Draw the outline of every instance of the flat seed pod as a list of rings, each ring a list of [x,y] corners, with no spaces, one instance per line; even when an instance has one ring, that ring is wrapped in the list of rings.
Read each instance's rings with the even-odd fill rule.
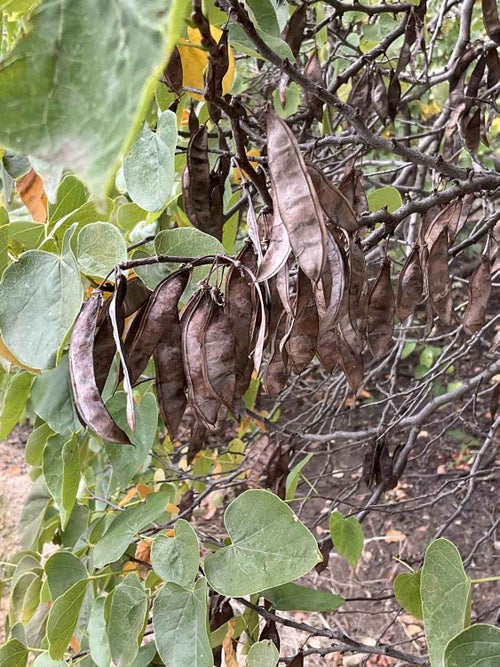
[[[346,163],[344,176],[339,186],[339,189],[349,202],[354,210],[356,216],[359,216],[363,213],[369,210],[366,194],[364,188],[364,181],[362,172],[355,168],[355,159],[353,158]]]
[[[210,318],[214,303],[209,291],[206,287],[202,287],[199,291],[195,292],[181,313],[182,345],[183,360],[188,389],[188,399],[202,426],[212,430],[216,428],[219,414],[222,404],[220,400],[215,398],[207,384],[203,373],[204,357],[203,343],[207,324]]]
[[[225,285],[225,299],[224,308],[235,342],[236,397],[242,396],[248,387],[252,371],[248,373],[252,328],[257,297],[249,275],[244,269],[233,266],[228,269]],[[255,274],[257,261],[252,243],[246,245],[236,258]]]
[[[398,283],[396,301],[396,312],[400,322],[404,322],[408,317],[414,313],[418,304],[422,301],[424,288],[422,271],[419,248],[415,245],[407,258],[399,276]]]
[[[210,316],[204,331],[202,357],[202,370],[205,381],[215,397],[219,399],[223,404],[232,409],[234,404],[236,384],[235,365],[235,341],[228,317],[225,312],[222,304],[214,299]]]
[[[486,310],[491,291],[491,265],[488,255],[482,255],[478,266],[474,271],[470,279],[469,286],[469,300],[463,316],[463,323],[465,332],[470,335],[478,331],[484,326],[486,319]]]
[[[448,267],[448,233],[445,226],[430,249],[427,267],[429,292],[433,309],[436,315],[447,325],[451,326],[453,318],[453,309],[450,277]]]
[[[353,207],[349,201],[335,185],[325,176],[321,170],[307,162],[307,171],[311,179],[318,197],[320,205],[328,219],[334,224],[352,234],[358,230],[358,225]]]
[[[175,47],[167,64],[164,71],[163,76],[160,81],[168,86],[170,90],[178,95],[182,94],[183,74],[182,61],[177,47]]]
[[[425,242],[429,250],[429,251],[443,229],[447,228],[451,240],[453,237],[450,231],[456,229],[458,226],[461,214],[462,206],[462,199],[456,199],[449,204],[443,209],[437,213],[433,220],[429,224],[425,233]]]
[[[285,333],[287,320],[285,312],[283,312],[275,332],[272,338],[270,348],[270,356],[263,375],[263,383],[265,392],[272,397],[277,397],[286,388],[288,380],[287,360],[288,356],[286,350],[280,351],[280,342]]]
[[[144,311],[141,315],[138,327],[131,331],[131,337],[127,336],[126,344],[129,370],[131,383],[135,384],[144,370],[158,343],[164,338],[167,325],[173,314],[177,312],[179,300],[189,280],[190,270],[182,269],[166,277],[159,283],[150,297]]]
[[[116,278],[115,289],[111,301],[109,311],[116,349],[120,360],[121,378],[123,381],[123,388],[126,394],[126,411],[128,424],[132,431],[136,429],[136,424],[132,386],[128,365],[127,355],[121,335],[121,322],[123,318],[123,306],[126,290],[126,278],[123,274],[118,273]]]
[[[186,390],[186,380],[182,357],[182,343],[181,328],[178,310],[178,303],[189,277],[189,272],[185,271],[170,282],[167,291],[162,296],[167,301],[170,308],[163,310],[162,335],[153,352],[156,371],[156,380],[155,384],[160,412],[171,438],[174,439],[187,405]]]
[[[284,265],[287,261],[291,251],[291,247],[287,230],[283,222],[277,205],[275,205],[272,220],[271,232],[269,244],[266,252],[259,267],[257,279],[260,281],[268,280],[278,272]]]
[[[372,104],[378,116],[383,123],[386,121],[388,114],[388,100],[386,86],[381,71],[377,69],[374,73],[374,77],[372,89]]]
[[[327,259],[321,279],[316,286],[315,291],[315,297],[319,318],[320,331],[324,331],[330,329],[336,320],[339,313],[344,293],[345,283],[345,269],[343,256],[339,246],[332,234],[328,233],[328,246]]]
[[[269,168],[274,197],[282,220],[287,230],[291,247],[299,265],[310,280],[316,284],[320,278],[326,260],[327,244],[326,230],[323,220],[323,213],[314,186],[308,173],[296,139],[288,126],[274,111],[270,110],[267,116],[267,140]]]
[[[97,331],[94,342],[94,369],[96,384],[101,394],[107,379],[116,351],[116,348],[111,320],[109,313],[109,308],[111,300],[109,297],[103,304],[102,312],[98,318],[103,320]],[[121,309],[122,315],[118,321],[120,336],[123,332],[125,320],[123,309]]]
[[[363,337],[366,330],[366,300],[368,284],[367,283],[367,273],[364,255],[359,245],[355,242],[351,241],[349,247],[349,254],[348,258],[349,264],[348,297],[348,309],[350,321],[355,330]]]
[[[187,151],[187,165],[183,174],[182,181],[183,199],[185,211],[193,225],[202,231],[206,231],[210,226],[210,173],[208,155],[208,135],[206,126],[202,125],[189,140]]]
[[[124,304],[125,317],[127,318],[138,311],[145,303],[152,292],[146,286],[138,276],[135,276],[127,280],[127,287],[124,300]]]
[[[275,280],[276,289],[281,301],[284,310],[289,316],[293,316],[294,312],[290,292],[290,283],[289,266],[287,262],[276,275]]]
[[[498,6],[496,0],[482,0],[483,21],[488,35],[496,44],[500,44],[500,22],[498,10]]]
[[[348,343],[342,331],[339,326],[337,340],[341,366],[352,390],[355,394],[359,389],[363,381],[364,369],[363,357],[357,345],[355,349]]]
[[[300,271],[298,281],[299,281],[297,297],[297,303],[295,307],[297,315],[293,320],[290,327],[286,343],[286,349],[289,359],[294,371],[299,374],[307,368],[316,353],[317,344],[319,329],[319,320],[312,286],[310,282],[304,274]]]
[[[289,46],[295,58],[297,58],[304,35],[307,18],[307,5],[303,4],[298,7],[291,16],[287,25],[282,35],[283,38]]]
[[[321,365],[327,373],[332,373],[335,368],[339,364],[340,358],[338,339],[338,334],[334,326],[324,330],[320,326],[316,354]]]
[[[317,51],[315,50],[309,58],[304,69],[304,76],[311,82],[321,85],[323,82],[322,73]],[[305,90],[305,103],[313,117],[319,122],[321,122],[323,117],[323,101],[315,95],[310,93],[306,88]]]
[[[390,261],[386,257],[383,262],[379,273],[371,288],[368,296],[367,313],[367,338],[369,347],[372,353],[376,357],[380,357],[385,354],[392,340],[392,336],[394,327],[394,297],[391,282]]]
[[[259,266],[262,263],[263,257],[261,242],[261,235],[259,231],[259,222],[257,217],[255,211],[250,193],[247,191],[248,210],[247,215],[247,221],[248,235],[252,242],[257,253]]]
[[[211,100],[215,97],[222,97],[223,93],[223,86],[222,81],[227,72],[229,67],[228,40],[228,31],[223,29],[219,42],[215,48],[210,48],[209,53],[205,87],[205,96],[207,100]],[[221,111],[219,106],[209,101],[208,106],[210,116],[214,123],[218,123],[221,116]]]
[[[390,79],[387,92],[388,112],[389,119],[393,122],[397,113],[399,106],[401,95],[401,85],[399,79],[399,75],[397,71],[391,70]]]
[[[92,296],[83,306],[73,328],[69,349],[69,368],[75,406],[82,423],[92,429],[98,436],[108,441],[123,444],[130,444],[129,438],[118,426],[113,420],[103,403],[95,379],[93,353],[94,338],[97,320],[102,304],[102,294],[96,289]]]

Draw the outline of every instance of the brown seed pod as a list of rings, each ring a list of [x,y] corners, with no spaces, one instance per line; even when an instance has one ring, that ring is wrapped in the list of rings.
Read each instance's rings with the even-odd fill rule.
[[[491,291],[491,263],[487,254],[481,256],[479,264],[472,274],[469,283],[469,300],[463,316],[463,323],[465,332],[470,335],[478,331],[484,326],[486,319],[486,310]]]
[[[258,270],[258,278],[259,282],[270,279],[273,276],[282,268],[287,261],[291,251],[291,246],[287,230],[282,219],[277,205],[275,205],[272,219],[271,234],[269,244]]]
[[[358,225],[353,207],[349,201],[335,185],[324,175],[322,171],[310,163],[306,163],[307,167],[307,171],[312,181],[317,194],[322,209],[329,221],[348,232],[353,233],[358,230]]]
[[[443,322],[449,326],[452,324],[453,316],[453,308],[450,277],[448,267],[448,235],[447,228],[444,227],[430,249],[427,265],[428,281],[431,302],[434,312]]]
[[[350,324],[347,320],[347,328],[342,330],[339,324],[337,341],[341,365],[352,391],[356,393],[362,384],[364,372],[364,366],[360,343],[353,329],[349,329]],[[351,335],[345,336],[348,331]]]
[[[294,11],[289,20],[288,24],[282,34],[282,37],[290,47],[291,50],[295,58],[297,58],[304,36],[307,19],[307,4],[302,4]]]
[[[126,340],[127,357],[131,382],[135,384],[146,367],[149,360],[158,344],[164,337],[167,323],[173,314],[177,312],[179,300],[189,280],[190,270],[182,269],[171,274],[159,283],[151,295],[136,327],[131,328]]]
[[[296,302],[294,308],[296,315],[290,323],[289,330],[286,339],[286,348],[293,370],[298,374],[304,371],[312,360],[316,352],[319,329],[319,321],[312,284],[303,272],[299,270]]]
[[[326,229],[323,220],[323,213],[314,186],[308,173],[296,139],[290,128],[274,111],[270,110],[267,115],[267,140],[269,171],[273,188],[273,193],[280,216],[287,230],[291,247],[299,265],[310,280],[316,284],[320,278],[326,260],[327,246]]]
[[[384,258],[380,271],[369,292],[367,308],[367,338],[369,347],[372,353],[376,357],[380,357],[384,355],[391,343],[394,326],[394,298],[391,281],[390,262],[388,258]]]
[[[73,328],[69,349],[69,367],[75,407],[83,424],[90,428],[103,439],[112,442],[123,444],[130,444],[129,438],[115,423],[103,403],[95,379],[93,353],[94,338],[97,320],[103,301],[102,294],[99,290],[95,290],[90,298],[83,306]]]
[[[263,383],[265,392],[272,397],[277,397],[286,388],[288,379],[287,361],[288,357],[286,349],[280,350],[281,347],[280,342],[285,334],[287,318],[285,312],[282,312],[280,320],[271,340],[270,349],[270,356],[263,375]]]
[[[367,291],[368,287],[366,265],[364,255],[359,245],[355,242],[351,241],[349,247],[348,264],[349,262],[348,295],[348,310],[350,321],[355,330],[364,338],[366,328],[366,305]]]
[[[124,344],[121,337],[120,322],[123,316],[123,306],[126,290],[126,278],[121,272],[117,272],[116,277],[115,290],[111,299],[109,310],[115,344],[119,356],[121,372],[121,378],[123,381],[123,386],[126,396],[126,407],[127,421],[131,430],[134,431],[136,427],[133,393],[132,386]]]
[[[399,276],[398,283],[396,301],[396,310],[399,321],[403,322],[411,315],[415,312],[417,305],[422,301],[424,287],[422,270],[418,245],[414,245],[413,249],[408,256],[402,269]]]
[[[102,322],[99,327],[96,334],[94,344],[94,369],[96,384],[100,394],[104,387],[116,352],[116,348],[111,320],[109,314],[109,308],[111,301],[111,297],[104,302],[99,318]],[[121,336],[123,332],[125,320],[124,310],[122,307],[119,311],[118,327]]]
[[[336,327],[332,326],[328,329],[322,329],[321,324],[318,338],[316,354],[321,365],[327,373],[332,373],[340,361],[339,354],[338,335]]]
[[[215,292],[212,296],[212,305],[210,315],[205,327],[202,346],[202,371],[205,381],[215,398],[219,399],[228,408],[233,409],[236,389],[235,360],[235,341],[229,319],[224,310],[221,293]]]
[[[327,259],[321,279],[316,286],[315,291],[315,297],[319,318],[320,332],[330,329],[337,319],[344,295],[345,281],[345,268],[343,252],[332,234],[328,232],[328,246]]]
[[[206,231],[210,226],[210,172],[208,156],[208,135],[206,126],[202,125],[190,138],[187,149],[187,164],[182,177],[182,185],[184,209],[192,224],[202,231]]]

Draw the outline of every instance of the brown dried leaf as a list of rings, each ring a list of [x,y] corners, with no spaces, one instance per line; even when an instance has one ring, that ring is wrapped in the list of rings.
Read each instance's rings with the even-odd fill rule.
[[[404,322],[407,318],[415,312],[417,306],[422,300],[424,287],[422,270],[418,245],[414,245],[413,249],[408,256],[399,276],[396,300],[396,310],[399,321]]]
[[[288,667],[303,667],[304,665],[304,656],[302,652],[298,652],[288,664]],[[315,568],[318,573],[318,567],[324,563],[320,563]]]
[[[369,347],[372,353],[376,357],[380,357],[385,354],[392,340],[392,336],[394,327],[394,308],[395,310],[394,297],[391,281],[390,260],[386,257],[382,264],[380,271],[369,292],[367,308],[367,338]]]
[[[16,182],[16,189],[23,202],[31,215],[34,221],[42,223],[46,221],[47,215],[48,201],[43,182],[40,176],[32,169],[28,173],[20,178]]]
[[[281,218],[287,230],[291,247],[301,268],[310,280],[316,284],[320,278],[326,260],[326,231],[323,220],[323,214],[313,185],[308,173],[295,137],[289,127],[274,111],[270,110],[267,116],[267,139],[269,162],[269,168],[274,195]]]
[[[462,131],[467,148],[472,152],[476,152],[479,146],[481,138],[481,109],[477,107],[470,117],[465,116],[462,120]]]
[[[130,444],[128,436],[118,427],[105,407],[95,381],[93,353],[94,338],[97,320],[102,304],[102,293],[98,290],[94,290],[92,296],[83,306],[73,328],[69,349],[69,366],[75,406],[82,423],[89,427],[98,435],[105,440],[122,444]]]
[[[480,263],[474,271],[469,282],[469,300],[463,316],[463,323],[465,332],[470,335],[478,331],[484,326],[486,319],[486,310],[491,291],[491,264],[488,255],[482,255],[480,259]]]
[[[428,284],[432,306],[434,311],[443,322],[449,326],[452,324],[453,316],[453,308],[451,288],[451,282],[448,267],[448,233],[445,226],[431,247],[427,264]]]
[[[311,164],[307,163],[307,171],[312,181],[322,209],[329,221],[350,233],[354,233],[358,230],[358,226],[354,210],[350,202],[344,194],[325,176],[321,170]]]

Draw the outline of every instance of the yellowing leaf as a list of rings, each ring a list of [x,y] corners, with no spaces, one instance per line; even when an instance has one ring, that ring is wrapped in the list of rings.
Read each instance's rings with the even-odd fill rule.
[[[3,359],[16,366],[27,370],[33,373],[39,374],[40,371],[25,365],[16,358],[5,344],[2,338],[0,336],[0,357]]]
[[[239,166],[233,169],[233,174],[232,179],[234,184],[241,184],[242,180],[242,172],[248,179],[248,176],[244,170],[240,170]],[[260,152],[258,149],[254,148],[248,151],[247,154],[248,157],[255,156],[260,156]],[[255,161],[250,160],[251,166],[255,169],[257,169],[258,163]]]
[[[426,120],[431,117],[438,114],[442,110],[435,100],[434,100],[427,104],[420,102],[420,106],[423,120]]]
[[[179,41],[178,48],[181,60],[183,72],[183,87],[204,91],[204,72],[208,64],[208,52],[201,47],[201,35],[198,29],[187,27],[188,39],[182,39]],[[223,94],[228,93],[234,80],[235,66],[235,62],[233,52],[230,46],[228,47],[229,61],[229,65],[228,70],[223,79]],[[222,31],[215,26],[211,26],[211,33],[214,39],[218,42],[222,35]],[[189,91],[188,94],[193,98],[204,102],[203,94]]]
[[[225,661],[226,667],[239,667],[237,659],[232,640],[235,630],[236,619],[231,619],[228,623],[228,628],[222,644],[224,652]]]
[[[40,176],[32,169],[27,174],[16,181],[16,189],[23,202],[30,213],[35,222],[45,222],[47,216],[48,200],[44,188],[43,182]]]

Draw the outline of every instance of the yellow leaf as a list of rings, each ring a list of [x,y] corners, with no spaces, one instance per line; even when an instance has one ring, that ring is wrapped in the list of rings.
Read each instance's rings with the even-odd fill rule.
[[[234,635],[235,630],[235,626],[236,620],[231,618],[228,623],[228,627],[227,632],[222,643],[224,654],[226,667],[239,667],[235,651],[233,646],[232,639]]]
[[[27,174],[16,181],[16,189],[22,200],[35,222],[45,222],[47,217],[48,200],[44,188],[43,182],[40,176],[32,169]]]
[[[170,513],[179,513],[179,508],[178,506],[173,504],[174,503],[168,503],[166,507],[166,511]]]
[[[37,369],[32,368],[25,365],[17,359],[5,344],[2,338],[0,336],[0,357],[12,364],[16,366],[27,370],[33,373],[39,374],[41,372]]]
[[[133,486],[127,493],[120,501],[119,503],[118,503],[120,507],[126,506],[134,497],[136,494],[137,490],[137,486]]]
[[[233,183],[237,184],[241,184],[242,180],[242,171],[248,179],[248,176],[244,170],[240,170],[239,166],[233,169]],[[252,156],[260,156],[260,152],[257,148],[252,148],[247,152],[247,156],[251,157]],[[255,161],[250,160],[250,164],[255,170],[259,164]]]
[[[423,119],[426,120],[433,116],[438,114],[441,110],[441,107],[434,100],[427,104],[420,102],[421,111]]]
[[[208,52],[201,45],[201,35],[198,29],[189,27],[187,28],[188,39],[181,39],[178,44],[178,50],[180,55],[183,71],[183,87],[201,91],[199,93],[188,91],[188,93],[192,98],[203,101],[204,80],[203,76],[208,63]],[[223,79],[223,95],[230,91],[234,78],[235,68],[235,62],[233,52],[230,46],[228,47],[229,63],[228,71]],[[215,26],[211,26],[211,35],[218,43],[223,32]]]
[[[140,497],[144,500],[146,496],[154,492],[153,491],[152,489],[146,485],[142,483],[139,483],[136,488],[136,490]]]

